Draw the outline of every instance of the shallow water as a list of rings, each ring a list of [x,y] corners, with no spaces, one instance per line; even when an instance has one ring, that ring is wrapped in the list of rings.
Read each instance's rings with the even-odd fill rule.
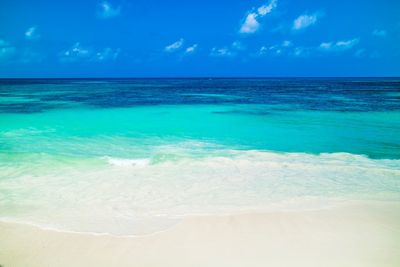
[[[400,200],[400,81],[395,79],[132,79],[113,80],[0,80],[0,219],[30,223],[65,230],[125,234],[136,233],[140,224],[172,220],[188,214],[235,212],[246,210],[294,210],[325,207],[336,201],[359,200]]]

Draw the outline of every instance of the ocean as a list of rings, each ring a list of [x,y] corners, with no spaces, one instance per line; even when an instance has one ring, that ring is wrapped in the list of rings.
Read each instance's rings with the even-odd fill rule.
[[[327,208],[351,201],[400,201],[400,78],[375,78],[205,79],[184,79],[0,79],[0,220],[24,223],[65,231],[118,234],[135,234],[163,230],[188,215],[221,214],[254,211],[292,211]]]

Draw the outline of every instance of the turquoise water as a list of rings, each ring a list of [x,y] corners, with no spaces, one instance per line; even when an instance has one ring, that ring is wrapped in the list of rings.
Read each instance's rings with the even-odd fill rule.
[[[355,200],[400,200],[400,81],[393,79],[138,79],[134,80],[0,80],[0,219],[34,224],[64,230],[123,234],[140,232],[144,224],[163,222],[163,226],[185,215],[194,214],[235,212],[251,210],[297,210],[329,207],[333,203]]]

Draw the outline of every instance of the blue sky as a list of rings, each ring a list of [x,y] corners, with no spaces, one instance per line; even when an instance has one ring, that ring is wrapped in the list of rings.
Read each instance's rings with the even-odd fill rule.
[[[313,1],[309,0],[271,0],[213,1],[207,0],[187,1],[124,0],[90,1],[64,0],[56,1],[1,0],[0,5],[0,77],[183,77],[206,76],[263,76],[267,77],[286,76],[400,76],[400,1],[396,0],[334,0]]]

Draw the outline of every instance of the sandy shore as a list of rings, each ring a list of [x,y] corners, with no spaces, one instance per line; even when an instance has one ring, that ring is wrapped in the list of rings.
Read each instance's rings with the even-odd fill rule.
[[[67,233],[41,229],[25,225],[10,223],[0,223],[0,266],[5,267],[84,267],[136,266],[145,267],[168,266],[179,267],[202,266],[247,266],[319,266],[361,267],[376,266],[400,266],[400,203],[373,202],[353,204],[327,210],[298,212],[259,213],[222,216],[204,216],[187,218],[183,222],[164,232],[145,236],[131,237]]]

